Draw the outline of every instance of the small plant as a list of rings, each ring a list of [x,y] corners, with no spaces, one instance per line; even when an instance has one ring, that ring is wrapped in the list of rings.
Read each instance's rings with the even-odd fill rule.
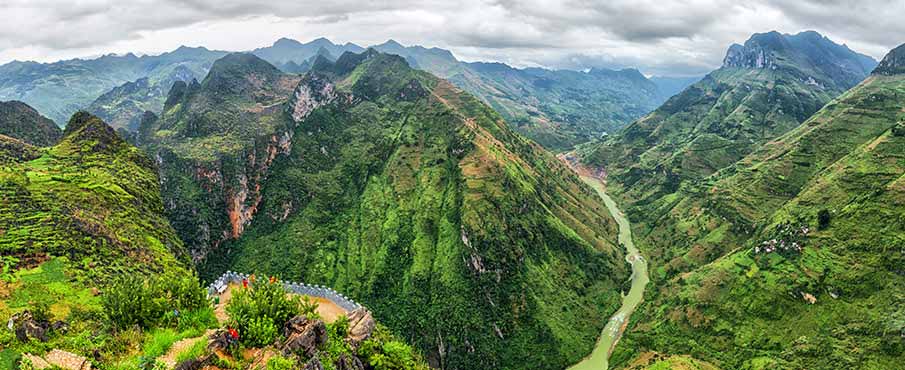
[[[331,325],[334,331],[334,334],[339,338],[344,338],[348,335],[350,324],[348,317],[345,315],[340,315]]]
[[[263,347],[274,343],[278,335],[278,330],[273,320],[266,316],[253,318],[248,322],[241,338],[242,342],[253,347]]]
[[[274,356],[267,361],[266,366],[266,370],[291,370],[295,368],[295,362],[290,359],[280,356]]]
[[[165,364],[157,360],[153,357],[145,356],[139,357],[138,368],[140,370],[166,370],[167,368]]]
[[[238,330],[242,342],[249,345],[259,345],[270,344],[275,339],[279,329],[291,318],[300,313],[300,305],[298,299],[288,297],[281,284],[263,279],[249,283],[248,289],[240,289],[235,292],[227,307],[231,322],[231,326]],[[272,331],[273,335],[267,334]]]
[[[18,265],[19,259],[15,257],[11,256],[4,256],[0,258],[0,280],[10,283],[14,282],[15,280],[14,268]]]
[[[113,282],[105,292],[103,299],[103,306],[111,322],[119,328],[123,328],[135,325],[145,328],[153,327],[162,320],[169,322],[178,322],[180,313],[192,310],[199,310],[210,307],[206,293],[195,276],[181,277],[168,277],[146,278],[131,276],[126,276]]]
[[[358,352],[361,357],[376,370],[395,370],[416,369],[415,355],[411,347],[402,342],[392,341],[381,343],[374,339],[370,339],[363,342]]]
[[[300,302],[300,312],[307,317],[313,319],[320,318],[320,316],[317,312],[319,305],[318,301],[313,300],[308,296],[304,296]]]

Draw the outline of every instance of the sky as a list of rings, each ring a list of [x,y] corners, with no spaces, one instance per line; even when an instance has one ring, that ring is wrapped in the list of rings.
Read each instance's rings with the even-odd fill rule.
[[[271,0],[264,2],[243,0],[0,0],[0,64],[19,59],[46,62],[79,57],[86,58],[112,53],[158,54],[184,45],[239,52],[269,45],[284,36],[304,42],[323,36],[337,43],[353,42],[363,46],[378,44],[390,38],[407,45],[435,46],[451,50],[460,59],[468,61],[499,61],[518,67],[540,67],[581,70],[593,67],[637,68],[647,75],[685,76],[700,75],[718,67],[730,43],[742,43],[753,33],[775,30],[789,34],[811,29],[878,60],[890,49],[905,42],[905,0],[472,0],[434,1]]]

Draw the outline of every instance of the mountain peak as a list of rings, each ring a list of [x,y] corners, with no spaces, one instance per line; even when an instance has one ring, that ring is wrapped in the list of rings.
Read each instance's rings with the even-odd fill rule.
[[[94,143],[89,151],[109,151],[108,149],[114,148],[125,143],[116,133],[114,129],[108,125],[101,119],[85,111],[77,111],[71,118],[67,124],[64,133],[63,141],[71,143]],[[73,146],[84,149],[78,144]]]
[[[273,43],[273,47],[295,47],[301,45],[301,43],[300,42],[296,40],[283,37],[279,39]]]
[[[905,44],[902,44],[889,52],[882,60],[872,74],[885,75],[890,75],[905,74]]]
[[[271,64],[255,55],[247,53],[230,53],[214,62],[205,81],[206,82],[218,79],[222,76],[229,76],[253,74],[274,77],[283,73]]]
[[[377,48],[398,49],[405,49],[405,46],[404,46],[393,39],[388,40],[382,44],[375,46]]]
[[[723,68],[765,69],[790,71],[801,78],[814,80],[823,86],[845,90],[857,84],[876,66],[876,61],[868,56],[854,52],[847,47],[836,43],[815,31],[805,31],[793,35],[770,31],[772,32],[753,34],[743,45],[733,44],[728,50],[723,63]]]

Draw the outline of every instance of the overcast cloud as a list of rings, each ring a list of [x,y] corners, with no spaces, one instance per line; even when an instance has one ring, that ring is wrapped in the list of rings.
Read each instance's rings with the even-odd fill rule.
[[[392,38],[403,43],[448,48],[462,60],[502,61],[517,66],[582,69],[598,66],[615,68],[634,67],[649,75],[701,75],[719,66],[726,49],[733,42],[741,43],[752,33],[776,30],[790,34],[813,29],[864,54],[880,59],[889,49],[905,42],[905,0],[559,0],[361,1],[342,0],[322,1],[270,1],[265,3],[249,0],[0,0],[0,64],[16,59],[47,61],[112,53],[160,53],[184,45],[226,50],[246,50],[268,45],[282,36],[304,41],[323,36],[340,43],[354,42],[364,46]]]

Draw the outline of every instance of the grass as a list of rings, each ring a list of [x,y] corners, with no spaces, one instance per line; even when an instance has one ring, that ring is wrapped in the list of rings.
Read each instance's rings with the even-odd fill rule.
[[[894,127],[905,118],[898,103],[905,94],[905,80],[900,76],[875,76],[832,102],[800,126],[749,155],[731,168],[714,175],[703,185],[686,187],[678,192],[680,198],[667,212],[634,214],[640,221],[638,235],[644,235],[643,249],[659,267],[655,276],[660,286],[633,318],[635,329],[628,333],[613,358],[622,365],[643,350],[689,355],[728,368],[802,368],[825,369],[844,367],[871,369],[896,368],[905,347],[901,335],[905,330],[901,320],[889,319],[902,316],[901,303],[905,297],[901,273],[902,258],[889,247],[903,244],[905,232],[900,221],[905,200],[897,183],[905,172],[905,138],[894,135]],[[764,241],[788,238],[781,231],[785,225],[807,226],[811,231],[799,241],[806,245],[800,253],[759,253],[754,249]],[[826,210],[829,224],[821,227],[817,215]],[[692,258],[703,250],[705,259]]]

